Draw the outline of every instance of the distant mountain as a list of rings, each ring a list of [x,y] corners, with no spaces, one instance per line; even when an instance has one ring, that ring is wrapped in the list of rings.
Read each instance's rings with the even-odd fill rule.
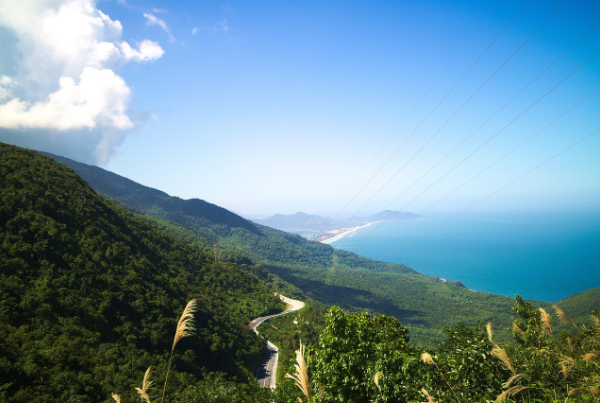
[[[257,220],[254,222],[277,229],[282,229],[289,230],[293,229],[304,230],[315,230],[336,229],[336,227],[340,227],[342,223],[333,219],[316,215],[309,215],[301,212],[291,215],[287,215],[277,214],[268,218]]]
[[[320,236],[329,231],[338,230],[362,225],[369,222],[386,221],[398,221],[411,220],[421,218],[421,216],[413,213],[386,210],[372,216],[352,218],[348,220],[344,221],[335,220],[331,218],[314,215],[309,215],[301,212],[291,215],[286,215],[278,214],[268,218],[255,220],[255,222],[266,226],[285,231],[302,234],[313,234],[312,240],[318,240]]]
[[[401,221],[418,219],[423,217],[420,215],[408,212],[394,211],[388,210],[381,212],[372,216],[360,219],[366,222],[385,221]]]

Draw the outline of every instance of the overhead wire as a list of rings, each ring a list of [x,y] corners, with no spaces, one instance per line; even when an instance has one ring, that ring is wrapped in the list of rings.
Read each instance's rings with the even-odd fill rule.
[[[443,97],[421,122],[417,127],[376,172],[361,188],[339,212],[335,215],[334,219],[336,219],[354,200],[365,188],[397,154],[403,147],[438,108],[443,102],[455,89],[473,68],[483,57],[489,50],[506,31],[514,21],[518,17],[531,1],[532,0],[527,0],[523,6],[513,17],[510,21],[487,47],[483,52]]]
[[[599,19],[589,30],[580,37],[567,49],[525,86],[511,98],[499,109],[469,135],[465,138],[447,154],[418,179],[408,187],[397,197],[382,210],[386,209],[405,193],[405,192],[409,190],[440,164],[448,157],[468,140],[486,124],[505,108],[509,104],[548,70],[557,62],[596,27],[600,23]],[[393,219],[397,212],[396,212],[389,220]]]
[[[406,208],[410,204],[440,181],[498,135],[540,101],[544,98],[597,55],[600,51],[600,49],[565,77],[556,85],[537,100],[500,130],[482,144],[461,161],[439,178],[422,192],[384,221],[380,223],[369,232],[366,236],[372,233],[384,223],[394,219],[402,209]],[[599,19],[593,26],[574,43],[539,74],[524,87],[498,110],[474,131],[464,139],[447,154],[418,179],[409,186],[382,209],[384,210],[393,204],[409,190],[440,164],[457,149],[469,139],[497,114],[501,111],[511,102],[535,81],[552,66],[588,34],[600,23]]]
[[[410,112],[396,130],[392,134],[381,148],[353,181],[327,211],[325,215],[326,217],[331,211],[354,185],[385,149],[392,140],[404,126],[411,117],[441,80],[479,33],[491,17],[498,9],[503,0],[500,0],[494,9],[468,41],[442,73],[417,104]]]
[[[556,118],[548,124],[527,138],[495,161],[473,176],[459,186],[427,208],[418,214],[422,215],[449,197],[485,172],[510,155],[542,132],[544,131],[571,112],[600,91],[600,88],[597,89]],[[421,193],[403,206],[401,210],[405,208],[432,187],[436,183],[434,183]],[[362,236],[361,239],[366,238],[382,225],[385,222],[381,222],[368,234]],[[374,243],[359,251],[367,251],[376,244]]]
[[[428,234],[449,222],[469,210],[493,196],[539,168],[561,155],[593,135],[600,131],[600,127],[577,141],[549,158],[511,181],[468,207],[455,215],[426,232],[411,239],[380,257],[380,260],[398,251],[403,247]]]
[[[394,179],[441,131],[489,82],[514,56],[533,36],[562,6],[567,0],[563,0],[544,20],[519,46],[486,80],[461,106],[458,110],[456,110],[450,118],[427,140],[393,175],[345,222],[344,226],[361,211],[365,208],[368,203],[376,196]]]

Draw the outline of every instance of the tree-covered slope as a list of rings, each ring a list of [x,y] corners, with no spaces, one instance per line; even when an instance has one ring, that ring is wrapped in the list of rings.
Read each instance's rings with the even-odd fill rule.
[[[372,260],[288,233],[250,222],[230,212],[207,203],[200,204],[197,200],[182,200],[138,184],[108,171],[64,158],[54,157],[78,173],[97,191],[108,195],[130,205],[141,213],[176,222],[213,240],[218,240],[222,247],[240,251],[271,272],[301,289],[308,295],[326,303],[339,305],[350,310],[363,310],[395,316],[405,325],[410,327],[412,338],[426,345],[442,340],[441,327],[462,322],[471,322],[475,319],[494,322],[499,328],[499,338],[508,338],[507,328],[511,325],[510,312],[512,302],[510,298],[485,293],[473,292],[456,282],[442,283],[439,279],[422,275],[403,265]]]
[[[139,387],[145,371],[151,365],[156,388],[150,392],[151,399],[158,397],[177,321],[189,299],[198,299],[198,309],[195,315],[196,335],[180,341],[176,350],[169,382],[168,398],[181,400],[207,379],[225,381],[234,377],[243,379],[252,372],[262,351],[263,344],[247,326],[248,319],[278,309],[281,304],[254,276],[232,264],[218,263],[211,257],[124,211],[99,196],[75,173],[45,156],[16,147],[0,144],[0,337],[0,400],[23,402],[106,401],[114,391],[125,400],[136,400],[134,387]]]
[[[581,292],[565,298],[555,304],[567,313],[574,322],[581,324],[590,324],[591,322],[590,315],[591,311],[598,310],[600,309],[600,286],[592,289]]]

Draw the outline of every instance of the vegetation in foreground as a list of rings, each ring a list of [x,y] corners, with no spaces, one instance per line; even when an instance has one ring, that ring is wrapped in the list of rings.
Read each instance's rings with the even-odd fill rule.
[[[233,263],[223,263],[126,212],[100,197],[75,173],[45,156],[0,143],[0,402],[95,402],[108,400],[111,393],[119,393],[125,401],[135,400],[135,390],[150,365],[154,381],[165,381],[173,331],[186,302],[196,298],[198,303],[195,315],[196,337],[181,341],[173,356],[166,401],[257,401],[266,396],[254,383],[253,372],[262,355],[263,342],[246,326],[250,318],[282,310],[283,305],[254,275]],[[151,398],[160,397],[159,387],[151,387],[148,393]]]
[[[596,402],[600,399],[600,313],[596,310],[591,317],[591,323],[586,326],[574,324],[560,308],[555,307],[556,316],[570,328],[557,334],[550,314],[542,308],[537,309],[517,296],[513,310],[515,318],[512,328],[514,344],[499,345],[495,342],[493,325],[460,325],[444,329],[447,340],[430,351],[411,345],[406,337],[408,330],[400,325],[397,319],[382,315],[372,317],[366,313],[347,313],[333,306],[327,315],[326,326],[317,343],[305,349],[302,345],[296,353],[298,362],[288,371],[289,379],[277,386],[277,399],[282,402],[308,401],[321,402]]]

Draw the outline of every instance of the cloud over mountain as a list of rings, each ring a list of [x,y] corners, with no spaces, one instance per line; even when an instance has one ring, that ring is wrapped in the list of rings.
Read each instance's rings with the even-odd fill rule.
[[[163,56],[164,51],[158,43],[146,39],[133,45],[121,39],[123,28],[119,20],[113,20],[97,8],[94,0],[76,0],[46,1],[22,0],[17,2],[4,2],[0,9],[0,26],[13,35],[18,52],[13,55],[13,65],[17,67],[13,75],[0,74],[0,127],[14,143],[34,148],[47,148],[58,154],[64,149],[73,157],[94,163],[104,163],[112,156],[127,134],[136,127],[136,120],[131,117],[130,107],[131,89],[119,74],[120,68],[127,63],[153,62]],[[86,148],[73,149],[73,139]]]

